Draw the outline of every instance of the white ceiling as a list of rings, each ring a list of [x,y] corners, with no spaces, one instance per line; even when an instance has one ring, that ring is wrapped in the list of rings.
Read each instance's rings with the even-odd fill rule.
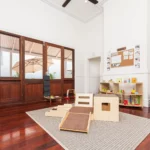
[[[103,7],[102,7],[104,3],[108,1],[109,0],[97,0],[100,1],[96,5],[88,1],[89,2],[85,3],[85,0],[71,0],[69,4],[64,8],[63,6],[62,8],[62,4],[66,1],[64,0],[41,0],[51,6],[56,8],[79,20],[83,22],[87,22],[103,12]]]

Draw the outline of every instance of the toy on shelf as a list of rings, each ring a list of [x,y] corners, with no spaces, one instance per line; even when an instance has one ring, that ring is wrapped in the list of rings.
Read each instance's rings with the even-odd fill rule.
[[[140,104],[140,96],[137,96],[137,102],[139,106]]]
[[[140,105],[140,96],[135,96],[134,95],[132,104],[136,105]]]
[[[135,94],[136,92],[137,91],[133,88],[131,91],[131,94]]]
[[[130,83],[130,77],[128,80],[128,83]]]
[[[129,102],[131,105],[132,101],[132,98],[130,94],[129,98]]]
[[[117,78],[116,81],[118,83],[122,83],[122,78]]]
[[[132,83],[136,83],[137,81],[137,79],[136,78],[132,78]]]
[[[125,100],[123,101],[124,105],[128,105],[128,100]]]
[[[135,98],[132,98],[132,103],[130,104],[135,105]]]
[[[107,90],[107,92],[105,93],[109,94],[113,94],[113,91],[111,90]]]
[[[113,83],[115,82],[111,79],[107,82],[112,83]]]
[[[128,83],[128,78],[124,78],[124,83]]]
[[[120,94],[124,94],[126,92],[123,90],[119,90],[119,92]]]
[[[107,92],[109,90],[106,88],[102,88],[102,92]]]

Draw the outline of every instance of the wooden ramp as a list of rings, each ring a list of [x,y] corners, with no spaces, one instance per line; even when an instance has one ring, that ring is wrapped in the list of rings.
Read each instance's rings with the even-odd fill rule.
[[[62,120],[59,126],[59,129],[62,130],[70,131],[79,132],[83,132],[88,133],[91,119],[91,114],[93,110],[93,108],[89,107],[72,107],[66,114]]]

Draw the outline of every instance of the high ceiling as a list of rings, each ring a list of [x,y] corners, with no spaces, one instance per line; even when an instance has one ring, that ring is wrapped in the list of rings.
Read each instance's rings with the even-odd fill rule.
[[[109,0],[97,0],[100,1],[96,5],[92,3],[87,0],[87,3],[86,1],[85,3],[86,0],[71,0],[69,4],[65,7],[62,7],[62,4],[66,1],[64,0],[42,0],[42,1],[51,6],[58,9],[58,10],[62,11],[75,18],[83,22],[87,22],[103,12],[103,7],[102,7],[104,3],[108,1]]]

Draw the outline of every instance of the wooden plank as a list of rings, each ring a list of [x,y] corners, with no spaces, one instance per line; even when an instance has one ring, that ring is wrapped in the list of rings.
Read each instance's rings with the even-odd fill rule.
[[[121,103],[118,105],[122,106],[131,107],[144,107],[141,105],[130,105],[132,104],[125,105]]]
[[[86,114],[93,113],[93,107],[80,107],[74,106],[76,107],[72,107],[69,111],[69,112],[73,113]]]
[[[87,134],[89,132],[90,124],[90,123],[92,119],[91,116],[92,118],[91,114],[90,112],[89,117],[87,129]]]

